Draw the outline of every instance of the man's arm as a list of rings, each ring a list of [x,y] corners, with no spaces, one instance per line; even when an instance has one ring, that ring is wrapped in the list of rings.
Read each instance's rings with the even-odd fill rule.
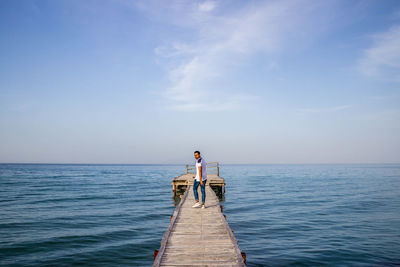
[[[200,185],[203,185],[202,176],[202,168],[200,165],[198,168],[199,177],[200,181]]]

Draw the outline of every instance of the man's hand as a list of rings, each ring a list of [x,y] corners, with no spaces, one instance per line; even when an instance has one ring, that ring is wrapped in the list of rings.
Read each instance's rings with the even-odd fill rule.
[[[200,183],[201,187],[203,185],[203,181],[201,179]]]

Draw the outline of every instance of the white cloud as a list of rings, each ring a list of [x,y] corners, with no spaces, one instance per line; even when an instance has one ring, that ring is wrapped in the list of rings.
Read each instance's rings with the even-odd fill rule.
[[[201,3],[199,3],[198,8],[201,11],[207,12],[211,11],[216,8],[216,3],[213,1],[205,1]]]
[[[396,25],[391,28],[387,31],[383,33],[373,36],[374,41],[372,46],[365,50],[364,57],[360,62],[359,66],[361,71],[368,76],[377,77],[393,81],[400,82],[400,25]]]
[[[166,21],[183,29],[189,29],[189,37],[175,39],[171,41],[167,41],[155,48],[155,52],[159,60],[166,68],[171,84],[165,90],[163,94],[167,100],[169,108],[181,110],[195,110],[199,108],[203,110],[233,109],[241,107],[257,97],[245,92],[247,88],[237,89],[227,88],[223,81],[230,80],[234,71],[243,66],[248,58],[256,54],[271,55],[285,49],[301,49],[311,42],[317,33],[321,32],[332,13],[332,6],[325,3],[308,0],[283,0],[277,1],[246,2],[240,7],[230,8],[226,1],[221,1],[217,7],[214,2],[208,1],[199,3],[192,1],[174,1],[167,6],[160,7],[153,4],[140,8],[157,17],[164,16]],[[276,61],[267,59],[265,63],[266,69],[276,67]],[[318,26],[314,22],[315,18],[319,20]],[[146,5],[145,1],[140,5]]]
[[[313,113],[328,113],[340,111],[348,109],[352,107],[352,105],[341,105],[337,106],[321,108],[303,108],[298,110],[300,114]]]

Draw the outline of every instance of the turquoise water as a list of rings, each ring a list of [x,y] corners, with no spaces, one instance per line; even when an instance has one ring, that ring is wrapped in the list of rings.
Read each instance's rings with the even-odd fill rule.
[[[224,213],[239,242],[239,246],[247,255],[248,266],[314,266],[318,265],[341,266],[387,266],[400,264],[400,165],[222,165],[221,172],[227,183],[224,205]],[[110,266],[151,266],[153,259],[153,251],[159,247],[162,236],[168,226],[174,207],[171,180],[185,169],[180,165],[54,165],[0,164],[0,266],[60,266],[83,265]]]

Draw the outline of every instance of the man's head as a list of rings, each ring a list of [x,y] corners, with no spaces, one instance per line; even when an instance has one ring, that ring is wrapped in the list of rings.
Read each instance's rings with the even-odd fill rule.
[[[195,159],[199,159],[200,157],[200,152],[199,151],[195,151],[194,154]]]

